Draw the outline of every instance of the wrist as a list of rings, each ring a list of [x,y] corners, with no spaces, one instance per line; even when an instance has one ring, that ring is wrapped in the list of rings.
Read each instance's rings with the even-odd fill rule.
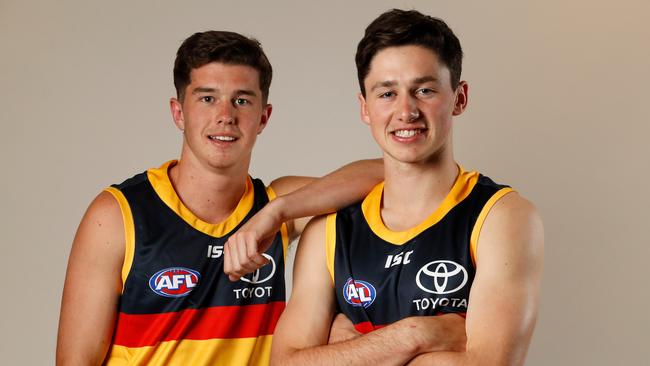
[[[289,205],[288,205],[284,196],[280,196],[269,202],[264,209],[276,222],[281,223],[285,222],[291,219],[290,214],[288,211]]]
[[[404,350],[408,353],[412,355],[416,355],[423,352],[425,347],[422,343],[421,337],[417,336],[418,329],[418,325],[416,321],[412,317],[408,317],[400,320],[394,324],[398,327],[396,327],[397,334],[395,339],[399,339],[403,344]]]

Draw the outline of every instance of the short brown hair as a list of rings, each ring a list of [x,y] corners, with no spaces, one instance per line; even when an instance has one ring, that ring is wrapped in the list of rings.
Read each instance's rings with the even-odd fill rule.
[[[178,50],[174,66],[174,83],[179,101],[183,100],[186,87],[191,83],[190,74],[192,69],[198,68],[212,62],[218,62],[228,64],[249,66],[259,71],[259,81],[263,102],[267,102],[272,76],[272,67],[259,42],[253,38],[249,38],[235,32],[221,31],[207,31],[195,33],[184,41]]]
[[[364,37],[359,42],[355,59],[356,63],[361,93],[365,97],[364,81],[368,74],[371,62],[374,56],[384,48],[411,45],[417,45],[432,50],[438,57],[440,62],[449,68],[451,76],[451,83],[453,90],[459,85],[462,68],[462,61],[463,53],[459,40],[445,22],[440,19],[425,15],[415,10],[408,10],[393,9],[382,14],[377,18],[366,28]]]

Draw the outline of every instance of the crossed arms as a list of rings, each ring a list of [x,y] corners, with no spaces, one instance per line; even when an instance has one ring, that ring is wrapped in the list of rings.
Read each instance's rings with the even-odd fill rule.
[[[325,252],[325,218],[313,219],[302,235],[295,263],[292,296],[276,328],[271,358],[274,365],[426,365],[523,365],[536,320],[543,255],[543,231],[541,221],[532,204],[515,193],[510,193],[497,202],[487,217],[480,234],[477,257],[477,272],[471,289],[466,321],[453,314],[431,317],[409,317],[365,335],[357,334],[337,318],[330,338],[330,327],[335,314],[335,298],[332,280],[326,267]]]

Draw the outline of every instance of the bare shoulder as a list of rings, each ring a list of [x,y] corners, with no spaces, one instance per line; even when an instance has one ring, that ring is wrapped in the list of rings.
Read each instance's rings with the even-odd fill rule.
[[[330,214],[328,215],[322,215],[313,217],[308,223],[305,228],[305,233],[304,231],[303,236],[307,235],[311,236],[325,238],[322,236],[325,232],[326,228],[326,223],[329,217],[335,214]],[[312,241],[314,240],[309,240]]]
[[[536,207],[533,203],[521,195],[517,192],[513,191],[505,195],[497,201],[491,211],[490,216],[499,217],[503,219],[510,218],[508,219],[520,218],[516,221],[535,221],[541,224],[541,220]]]
[[[114,194],[109,192],[107,189],[98,194],[89,206],[85,215],[84,219],[90,216],[107,220],[114,221],[116,220],[121,222],[122,218],[120,206],[117,199]]]
[[[318,178],[313,177],[301,176],[284,176],[276,179],[272,181],[268,186],[274,191],[277,196],[285,195],[297,190],[310,183]]]
[[[491,227],[495,227],[501,230],[505,229],[519,231],[528,231],[532,234],[543,231],[543,227],[542,220],[536,207],[534,204],[516,192],[512,192],[507,194],[497,201],[487,217],[484,230]]]
[[[125,232],[120,205],[111,193],[103,191],[91,203],[81,221],[73,243],[69,259],[62,299],[57,348],[57,364],[100,364],[108,348],[114,325],[118,299],[122,289],[121,271],[125,253]]]
[[[125,246],[125,240],[124,221],[121,208],[115,196],[107,191],[102,191],[92,202],[89,206],[80,223],[73,245],[71,261],[76,254],[80,254],[87,251],[100,253],[111,256],[105,259],[109,261],[114,258],[115,262],[121,263],[124,254]]]
[[[537,263],[541,264],[543,255],[544,237],[544,232],[542,220],[538,211],[534,204],[516,192],[511,192],[499,199],[492,208],[487,216],[479,237],[478,258],[489,256],[498,256],[502,258],[518,258],[517,262],[526,265]]]
[[[311,219],[306,226],[301,236],[296,257],[296,264],[303,263],[303,262],[316,263],[321,261],[325,258],[326,224],[328,215],[321,216],[317,216]]]

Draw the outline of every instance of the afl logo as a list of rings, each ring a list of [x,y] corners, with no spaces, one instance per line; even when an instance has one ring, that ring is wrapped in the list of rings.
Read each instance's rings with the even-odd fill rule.
[[[149,285],[152,291],[159,295],[166,297],[180,297],[187,296],[196,286],[200,279],[200,273],[191,269],[180,267],[171,267],[159,271],[152,276],[149,281]]]
[[[260,268],[256,270],[251,274],[240,278],[242,281],[247,282],[253,284],[257,284],[265,282],[272,278],[275,273],[276,269],[276,265],[273,257],[265,253],[261,254],[270,261],[269,263]]]
[[[347,303],[353,306],[358,307],[362,306],[365,308],[369,307],[374,301],[376,297],[376,290],[369,282],[349,278],[343,288],[343,296]]]
[[[416,282],[419,288],[426,292],[436,294],[447,294],[455,292],[464,287],[468,280],[468,275],[466,269],[458,263],[447,260],[439,260],[428,263],[419,270],[416,276]]]

